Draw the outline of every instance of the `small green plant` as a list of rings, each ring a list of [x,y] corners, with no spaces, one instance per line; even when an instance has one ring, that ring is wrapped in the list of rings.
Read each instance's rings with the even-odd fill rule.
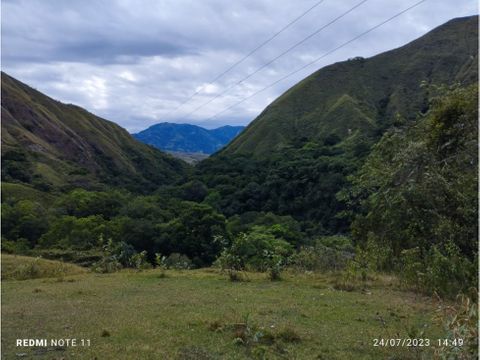
[[[300,342],[301,338],[297,331],[293,328],[289,327],[285,327],[279,331],[277,335],[277,337],[285,342],[293,343]]]
[[[163,270],[167,269],[166,258],[166,256],[165,256],[160,253],[155,253],[155,263],[156,267],[161,269]]]
[[[193,264],[190,258],[187,256],[183,254],[176,253],[172,253],[166,258],[164,262],[165,266],[169,269],[184,270],[192,269],[193,268]]]
[[[399,272],[401,282],[404,286],[408,287],[412,287],[417,290],[422,288],[425,276],[425,267],[421,258],[421,253],[419,248],[415,246],[415,248],[403,250],[401,253],[401,261],[402,267],[400,273]]]
[[[233,253],[231,248],[224,248],[220,255],[217,259],[215,265],[219,266],[222,271],[226,271],[228,275],[230,281],[235,282],[242,280],[242,276],[239,274],[242,269],[242,265],[241,260],[239,256]]]
[[[266,250],[264,252],[264,259],[265,265],[264,265],[268,272],[268,276],[271,281],[276,281],[281,280],[281,273],[283,269],[284,265],[284,258],[280,255],[274,252]]]
[[[135,254],[131,256],[130,262],[133,266],[134,268],[140,270],[149,269],[153,266],[148,262],[147,257],[147,253],[144,249],[144,251]]]
[[[32,261],[19,267],[15,272],[13,276],[13,278],[20,280],[24,280],[37,278],[41,276],[41,270],[39,264],[39,258],[37,257]]]
[[[442,346],[436,349],[436,355],[441,359],[457,359],[461,360],[474,359],[478,359],[478,341],[479,337],[478,330],[478,304],[471,298],[462,294],[457,297],[457,302],[453,305],[445,305],[441,300],[437,310],[437,321],[442,323],[446,332],[444,338],[450,341],[448,346]],[[476,288],[474,293],[477,294]]]
[[[443,297],[453,297],[460,292],[467,291],[469,284],[476,284],[478,275],[476,268],[477,261],[471,261],[461,253],[460,248],[451,241],[447,241],[445,244],[432,246],[428,251],[422,251],[419,247],[403,250],[401,254],[401,265],[400,278],[403,285],[428,294],[436,293]]]
[[[165,271],[168,268],[166,264],[166,256],[163,255],[159,253],[155,253],[155,264],[157,268],[161,270],[160,275],[159,273],[159,278],[163,278],[167,277],[167,275]]]
[[[121,269],[122,267],[121,263],[118,261],[117,252],[116,253],[117,248],[116,245],[111,238],[105,241],[101,234],[98,241],[102,246],[102,256],[99,261],[95,262],[92,266],[92,271],[100,273],[110,273],[115,272]]]

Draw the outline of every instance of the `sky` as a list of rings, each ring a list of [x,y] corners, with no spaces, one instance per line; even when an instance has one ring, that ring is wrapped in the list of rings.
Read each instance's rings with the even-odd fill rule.
[[[419,0],[324,0],[316,6],[319,0],[8,0],[1,0],[1,67],[3,71],[57,100],[82,106],[94,114],[115,122],[133,133],[160,122],[188,123],[210,128],[226,125],[245,125],[252,121],[265,107],[297,82],[326,65],[357,56],[368,57],[403,45],[453,18],[478,14],[477,0],[428,0],[381,27],[324,57],[319,61],[237,105],[233,105],[312,61],[413,4]],[[295,19],[313,7],[311,11],[212,84],[211,81]],[[236,86],[239,81],[321,28],[318,33]],[[335,21],[334,20],[354,7],[352,11]]]

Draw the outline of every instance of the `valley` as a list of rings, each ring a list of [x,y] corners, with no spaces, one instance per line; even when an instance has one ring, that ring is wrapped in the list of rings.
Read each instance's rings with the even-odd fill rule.
[[[148,359],[419,359],[442,358],[475,359],[478,352],[478,15],[453,19],[402,47],[368,58],[357,57],[323,67],[292,87],[266,107],[246,128],[230,126],[209,130],[186,124],[160,123],[132,136],[125,129],[78,106],[57,101],[2,71],[2,348],[5,358]],[[79,339],[80,347],[16,347],[15,340],[28,339]],[[375,346],[375,339],[430,339],[433,346]],[[448,346],[460,337],[463,346]],[[447,346],[437,346],[439,339],[446,339]]]

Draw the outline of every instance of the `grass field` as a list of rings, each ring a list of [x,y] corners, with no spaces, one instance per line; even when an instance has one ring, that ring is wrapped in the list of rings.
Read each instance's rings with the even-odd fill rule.
[[[40,278],[60,278],[64,276],[86,273],[87,269],[81,267],[73,264],[63,262],[31,257],[5,254],[1,253],[1,263],[2,267],[1,278],[3,280],[22,280]]]
[[[229,282],[223,274],[211,269],[185,271],[173,271],[148,270],[140,272],[127,271],[111,274],[87,273],[60,277],[2,281],[2,358],[8,359],[301,359],[417,359],[422,355],[413,349],[373,347],[373,338],[420,337],[418,331],[425,330],[423,337],[435,339],[442,334],[440,327],[432,321],[434,308],[430,300],[410,293],[396,290],[390,278],[382,278],[371,285],[367,290],[345,291],[337,290],[332,285],[335,280],[331,275],[307,274],[285,274],[282,281],[271,282],[262,274],[248,274],[248,282]],[[49,339],[75,338],[80,346],[82,339],[89,340],[91,346],[24,348],[14,346],[17,339]]]

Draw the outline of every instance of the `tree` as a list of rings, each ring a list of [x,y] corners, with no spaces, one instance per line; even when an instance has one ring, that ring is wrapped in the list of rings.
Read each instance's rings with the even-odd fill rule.
[[[468,262],[472,262],[477,254],[478,214],[477,188],[478,174],[477,139],[478,95],[477,84],[466,88],[456,88],[445,90],[432,101],[431,110],[415,123],[388,131],[374,147],[366,162],[356,175],[351,177],[352,187],[349,193],[339,193],[340,198],[346,199],[351,209],[358,212],[352,224],[352,234],[357,243],[364,243],[370,238],[383,246],[391,248],[393,259],[387,263],[394,264],[394,260],[400,258],[403,250],[418,247],[424,268],[433,268],[434,260],[446,258],[463,258],[467,260],[464,267],[469,268]],[[459,255],[451,256],[452,248],[458,249]],[[436,281],[432,271],[431,281]],[[463,276],[465,280],[476,277]],[[447,282],[449,277],[443,276]]]
[[[259,226],[254,226],[249,233],[240,233],[236,236],[231,244],[225,247],[219,259],[219,263],[236,270],[248,269],[258,271],[266,271],[274,267],[278,267],[279,262],[284,264],[287,258],[293,251],[293,246],[283,239],[275,236],[271,228]]]
[[[55,220],[51,225],[48,231],[40,237],[39,244],[41,247],[85,250],[100,247],[99,239],[104,238],[108,238],[106,231],[106,225],[104,219],[98,215],[93,215],[88,217],[78,218],[71,216],[63,216]]]
[[[78,217],[86,217],[92,215],[102,215],[105,219],[109,219],[117,215],[124,204],[128,203],[129,195],[124,192],[116,190],[105,192],[99,192],[89,191],[82,189],[76,189],[64,195],[56,202],[55,207],[58,213]]]
[[[166,223],[156,225],[156,240],[155,251],[164,254],[170,254],[174,252],[186,255],[193,261],[196,266],[203,266],[211,264],[218,254],[221,249],[220,245],[213,241],[216,235],[226,235],[225,221],[225,217],[217,212],[208,205],[189,202],[182,202],[180,205],[181,210],[179,216]]]
[[[27,239],[31,248],[35,246],[40,236],[48,230],[48,220],[46,211],[40,203],[28,200],[22,200],[12,205],[6,204],[2,204],[2,231],[3,235],[6,239],[14,241],[18,239]]]

